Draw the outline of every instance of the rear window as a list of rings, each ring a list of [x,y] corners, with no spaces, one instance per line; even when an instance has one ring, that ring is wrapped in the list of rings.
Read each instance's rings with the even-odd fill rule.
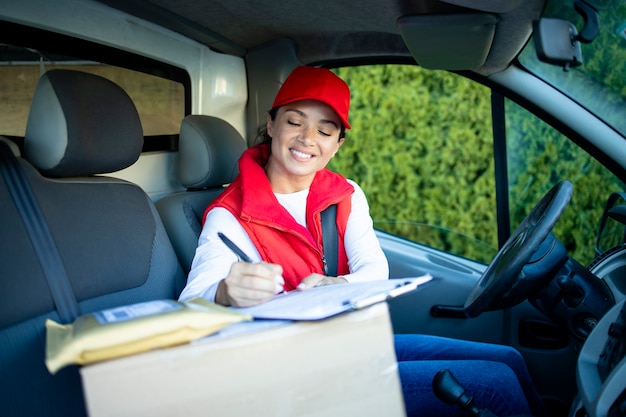
[[[123,88],[135,103],[140,117],[145,138],[144,151],[175,150],[181,121],[190,110],[189,87],[189,78],[184,71],[164,64],[134,56],[133,59],[124,60],[128,65],[123,66],[118,63],[107,63],[107,59],[126,54],[101,47],[85,48],[85,41],[64,37],[63,43],[58,43],[66,48],[73,43],[76,51],[88,51],[87,56],[75,56],[77,52],[72,52],[72,56],[50,49],[49,36],[59,37],[61,35],[35,30],[32,36],[22,38],[30,40],[28,46],[15,41],[14,37],[6,40],[4,35],[0,35],[0,134],[14,139],[20,146],[23,142],[30,105],[37,82],[41,74],[51,69],[66,68],[95,74],[111,80]]]

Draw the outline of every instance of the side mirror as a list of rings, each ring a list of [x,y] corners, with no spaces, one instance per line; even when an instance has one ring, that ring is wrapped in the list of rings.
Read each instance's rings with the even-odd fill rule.
[[[596,241],[595,252],[596,257],[603,254],[609,249],[626,243],[626,193],[620,192],[616,192],[611,194],[607,200],[604,211],[601,218]]]
[[[583,63],[581,48],[581,43],[590,43],[596,37],[599,32],[599,19],[597,11],[591,6],[583,0],[577,0],[574,5],[577,12],[582,15],[585,24],[579,33],[575,25],[570,22],[564,20],[552,18],[542,18],[533,23],[535,45],[538,57],[541,61],[555,65],[562,66],[566,71],[570,68],[579,66]]]

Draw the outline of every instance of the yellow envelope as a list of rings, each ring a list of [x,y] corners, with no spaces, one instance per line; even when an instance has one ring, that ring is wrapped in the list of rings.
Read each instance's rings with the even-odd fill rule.
[[[86,364],[129,355],[154,349],[167,347],[185,343],[211,334],[232,323],[253,320],[250,316],[210,302],[200,298],[195,298],[185,302],[170,300],[157,300],[113,308],[83,315],[70,324],[63,325],[48,319],[46,323],[46,355],[45,362],[49,372],[53,374],[63,367],[73,364]]]

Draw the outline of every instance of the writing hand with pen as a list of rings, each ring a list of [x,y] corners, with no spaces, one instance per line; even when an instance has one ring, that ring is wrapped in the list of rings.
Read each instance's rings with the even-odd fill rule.
[[[237,255],[241,262],[237,262],[232,265],[228,276],[221,281],[218,286],[215,298],[216,303],[227,306],[243,307],[247,307],[263,303],[267,301],[277,294],[283,291],[284,280],[282,276],[283,269],[280,265],[265,263],[266,262],[253,263],[250,257],[248,256],[226,236],[222,233],[218,233],[219,237],[230,250]]]
[[[216,303],[227,306],[246,307],[263,303],[269,300],[275,295],[284,291],[284,279],[282,275],[283,270],[280,265],[262,262],[256,263],[226,236],[221,232],[217,235],[231,251],[236,254],[241,261],[233,264],[227,277],[221,281],[218,287],[215,298]],[[313,287],[347,282],[344,278],[336,277],[330,277],[320,274],[311,274],[298,285],[297,290],[305,290]]]

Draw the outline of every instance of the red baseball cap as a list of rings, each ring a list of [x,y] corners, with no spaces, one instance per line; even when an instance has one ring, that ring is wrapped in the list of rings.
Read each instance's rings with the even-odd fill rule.
[[[273,104],[272,108],[274,108],[298,101],[307,99],[320,101],[330,106],[336,113],[340,119],[345,129],[350,129],[350,125],[348,122],[348,116],[350,101],[350,91],[348,86],[342,79],[326,68],[319,68],[307,66],[297,66],[286,79],[279,90]]]

